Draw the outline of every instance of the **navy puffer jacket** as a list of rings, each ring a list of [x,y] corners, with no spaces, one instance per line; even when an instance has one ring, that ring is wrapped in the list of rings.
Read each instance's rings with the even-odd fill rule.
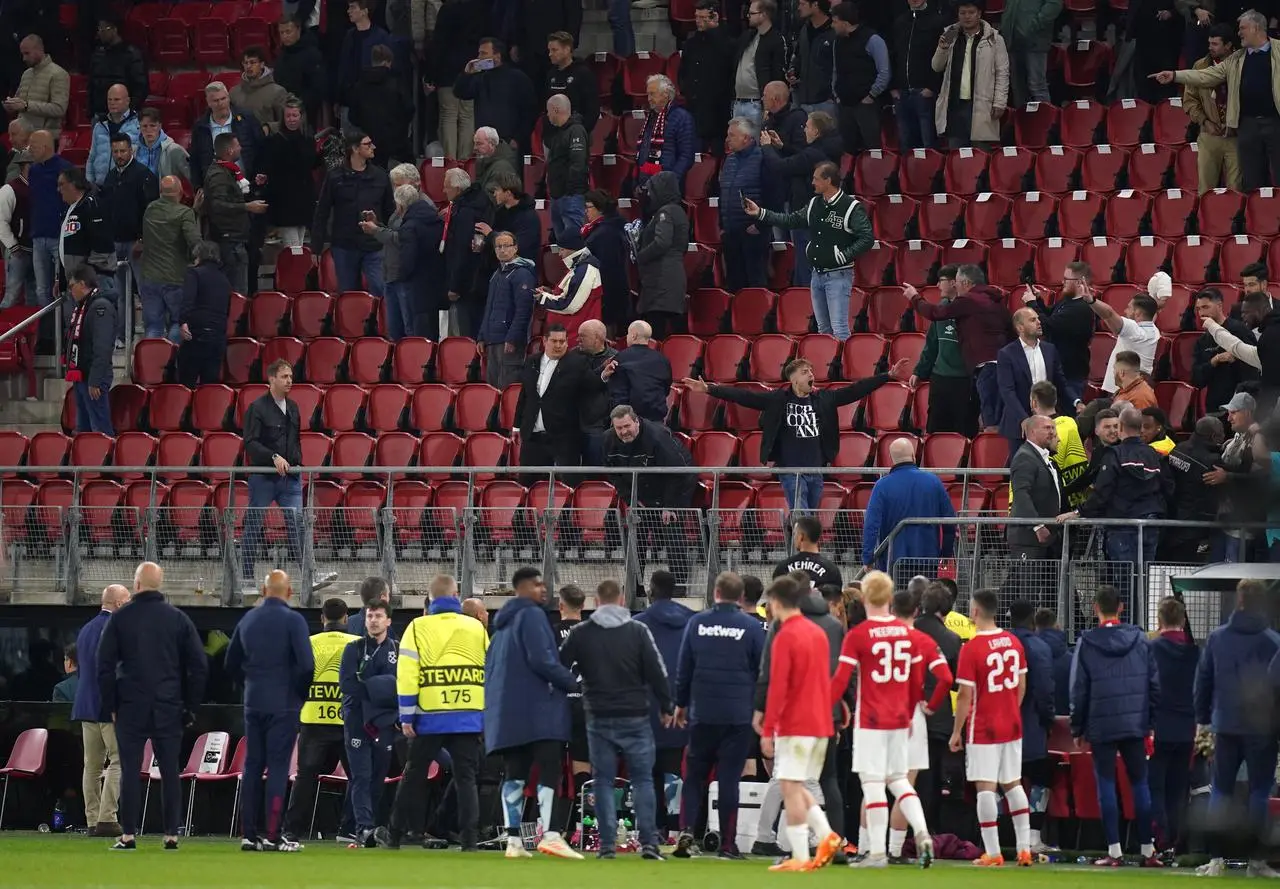
[[[1084,633],[1077,644],[1071,675],[1071,730],[1074,737],[1083,737],[1092,744],[1142,738],[1154,729],[1154,714],[1160,703],[1159,673],[1152,650],[1142,630],[1135,625],[1117,623],[1098,627]]]

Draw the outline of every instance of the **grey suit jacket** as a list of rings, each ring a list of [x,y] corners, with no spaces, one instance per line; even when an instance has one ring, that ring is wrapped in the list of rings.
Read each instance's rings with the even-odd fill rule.
[[[1012,495],[1011,518],[1041,518],[1053,534],[1052,540],[1057,539],[1058,529],[1053,519],[1063,511],[1060,480],[1056,478],[1056,468],[1052,469],[1029,442],[1024,442],[1014,456],[1010,468]],[[1007,540],[1010,545],[1023,546],[1041,545],[1031,524],[1015,525],[1011,524],[1007,526]]]

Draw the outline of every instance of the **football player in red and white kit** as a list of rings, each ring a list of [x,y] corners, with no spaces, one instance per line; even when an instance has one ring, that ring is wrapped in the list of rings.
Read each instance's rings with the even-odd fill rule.
[[[831,701],[833,705],[841,699],[856,666],[858,673],[856,719],[854,729],[853,767],[862,785],[869,838],[868,857],[851,863],[852,867],[887,867],[886,832],[890,815],[886,791],[893,793],[915,834],[920,865],[927,868],[933,859],[933,847],[920,801],[907,778],[909,735],[915,703],[911,695],[913,664],[924,659],[918,642],[913,639],[910,628],[889,613],[894,584],[887,574],[874,570],[862,580],[863,601],[868,619],[850,630],[843,642],[836,675],[832,678]]]
[[[913,627],[919,608],[917,597],[909,591],[898,591],[892,599],[892,614],[909,627],[913,646],[917,646],[921,656],[913,660],[911,696],[913,704],[913,710],[907,762],[909,782],[914,788],[919,771],[929,769],[929,753],[926,717],[933,714],[945,703],[953,683],[953,674],[933,638]],[[890,814],[888,848],[889,861],[900,860],[907,833],[908,822],[902,810],[901,799],[896,799]],[[930,673],[936,679],[930,699],[925,698],[926,677]]]
[[[965,745],[967,778],[976,785],[978,818],[985,852],[975,863],[980,866],[1002,866],[1004,862],[999,846],[997,784],[1002,788],[1015,829],[1018,866],[1031,866],[1029,800],[1021,784],[1022,756],[1021,703],[1026,691],[1026,658],[1021,644],[1014,635],[998,628],[995,622],[1000,600],[993,590],[978,590],[971,597],[971,615],[978,632],[960,651],[957,669],[958,697],[950,749],[957,752]]]

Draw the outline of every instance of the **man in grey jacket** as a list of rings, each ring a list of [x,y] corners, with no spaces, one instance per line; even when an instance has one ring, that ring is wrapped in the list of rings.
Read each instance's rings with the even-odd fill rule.
[[[182,183],[176,176],[165,176],[160,183],[160,198],[147,206],[142,221],[142,251],[140,291],[146,337],[150,338],[167,337],[176,344],[179,336],[178,325],[184,278],[191,260],[192,250],[201,239],[194,211],[182,203]]]

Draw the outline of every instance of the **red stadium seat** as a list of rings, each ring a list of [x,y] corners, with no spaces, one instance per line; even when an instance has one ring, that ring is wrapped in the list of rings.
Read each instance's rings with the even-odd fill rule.
[[[686,176],[684,194],[687,200],[699,200],[710,196],[711,184],[715,179],[718,166],[717,158],[711,154],[697,153],[693,164]]]
[[[498,408],[498,426],[500,431],[510,432],[517,429],[519,420],[517,413],[517,409],[522,390],[522,383],[510,383],[502,391]]]
[[[911,390],[903,383],[890,382],[872,392],[864,401],[865,409],[864,421],[867,427],[879,431],[892,431],[904,428],[904,419],[911,404]]]
[[[277,257],[276,276],[276,286],[286,294],[298,294],[307,289],[307,278],[313,267],[313,261],[310,249],[305,246],[283,248]],[[444,202],[444,196],[442,190],[439,196],[431,195],[437,202]],[[422,175],[424,186],[428,181],[428,176]],[[424,173],[430,166],[424,165]]]
[[[857,333],[844,342],[841,361],[842,377],[847,380],[857,380],[874,375],[886,349],[886,341],[884,337],[873,333],[863,334]]]
[[[716,247],[721,246],[721,233],[719,217],[719,197],[713,197],[692,206],[688,213],[692,227],[692,236],[700,242]]]
[[[897,252],[891,244],[877,240],[870,250],[860,256],[854,267],[854,287],[870,289],[889,283],[890,271],[896,259]]]
[[[706,467],[728,467],[737,461],[739,454],[739,438],[731,432],[717,431],[703,431],[694,434],[691,452],[695,465]],[[702,477],[709,479],[709,474]]]
[[[262,48],[270,55],[272,46],[272,24],[262,18],[250,16],[236,19],[230,22],[231,49],[233,57],[242,57],[246,49],[256,46]]]
[[[1089,378],[1091,382],[1101,382],[1103,377],[1116,341],[1115,335],[1108,332],[1096,332],[1090,341],[1090,371]]]
[[[965,208],[964,219],[965,236],[982,241],[992,241],[1002,236],[1006,228],[1011,206],[1009,198],[999,194],[987,192],[977,195],[969,200]]]
[[[785,365],[794,357],[796,349],[796,341],[791,337],[781,334],[764,334],[756,337],[751,346],[748,367],[748,374],[751,380],[767,383],[780,382],[784,379],[782,372]]]
[[[187,387],[174,384],[164,384],[153,388],[148,403],[148,423],[150,428],[159,432],[170,431],[182,431],[183,421],[191,403],[192,393]]]
[[[174,481],[186,478],[189,474],[183,470],[199,461],[202,444],[201,439],[191,433],[172,431],[161,434],[158,438],[156,456],[156,466],[172,467],[173,471],[160,473],[160,477],[167,481]]]
[[[1035,246],[1030,242],[1014,238],[1005,238],[989,244],[987,267],[989,281],[997,287],[1010,288],[1020,284],[1033,273],[1036,251]]]
[[[215,66],[227,63],[230,59],[230,41],[226,22],[211,17],[198,19],[195,23],[194,32],[194,61],[200,65]]]
[[[1102,195],[1095,192],[1079,190],[1069,193],[1062,198],[1058,206],[1058,228],[1062,237],[1078,240],[1083,240],[1092,236],[1096,232],[1101,233],[1108,230],[1103,221],[1103,215],[1107,207],[1107,199]]]
[[[342,292],[334,302],[333,317],[333,330],[337,337],[352,339],[377,334],[378,299],[369,293],[359,290]]]
[[[758,429],[759,423],[760,411],[729,402],[725,406],[725,424],[728,429]],[[737,384],[739,389],[764,393],[771,391],[769,387],[759,383],[750,382]]]
[[[1161,102],[1155,106],[1152,119],[1152,138],[1155,143],[1175,148],[1185,145],[1188,141],[1188,135],[1192,122],[1183,107],[1181,96],[1175,96]]]
[[[1045,239],[1037,245],[1034,266],[1035,281],[1044,282],[1058,281],[1066,264],[1078,260],[1080,256],[1081,246],[1079,242],[1056,237]]]
[[[175,347],[167,340],[159,338],[149,338],[138,341],[134,347],[133,360],[133,382],[145,386],[155,386],[164,382],[176,353]]]
[[[672,377],[677,382],[685,378],[697,375],[703,358],[704,342],[696,336],[678,334],[670,336],[662,342],[661,352],[666,357],[672,368]]]
[[[199,464],[208,467],[233,467],[239,465],[243,449],[243,442],[240,436],[233,432],[215,432],[206,433],[200,441]],[[215,473],[201,477],[213,482],[229,479],[229,473]],[[307,456],[304,452],[303,465],[309,466],[318,465],[307,460]],[[309,432],[302,435],[313,435]]]
[[[139,429],[149,396],[148,390],[138,384],[119,384],[110,389],[110,403],[112,427],[117,434],[133,430]]]
[[[1099,132],[1107,115],[1106,107],[1090,99],[1077,99],[1063,105],[1061,110],[1060,129],[1062,144],[1069,147],[1086,148],[1095,144],[1095,134]]]
[[[1223,240],[1219,256],[1219,280],[1235,281],[1240,279],[1243,268],[1252,263],[1265,260],[1268,243],[1252,235],[1236,234]]]
[[[981,432],[971,441],[969,457],[969,467],[979,469],[995,469],[1004,470],[1008,463],[1008,441],[998,433]],[[975,479],[988,486],[995,485],[1008,486],[1007,475],[995,475],[977,476]]]
[[[709,395],[685,389],[679,397],[678,408],[679,424],[682,429],[693,432],[715,429],[715,419],[719,406],[718,400]]]
[[[433,341],[420,337],[405,337],[395,344],[391,373],[392,381],[411,386],[417,386],[426,380],[434,355],[435,345]]]
[[[1264,187],[1248,195],[1245,207],[1245,229],[1249,234],[1262,238],[1270,238],[1280,235],[1280,193],[1274,187]]]
[[[389,340],[373,336],[357,338],[352,342],[348,359],[348,377],[354,382],[365,384],[374,384],[382,381],[385,371],[391,360],[393,345]]]
[[[1117,240],[1104,237],[1095,237],[1082,242],[1079,259],[1090,264],[1094,285],[1102,285],[1121,280],[1118,269],[1125,254],[1125,243]],[[1130,275],[1124,280],[1134,280],[1130,269]]]
[[[200,434],[223,430],[235,404],[236,394],[229,386],[220,384],[208,384],[197,387],[192,398],[190,423],[193,430]]]
[[[1219,246],[1217,241],[1197,235],[1191,235],[1173,244],[1171,256],[1172,270],[1171,275],[1175,281],[1192,286],[1199,286],[1210,280],[1210,266],[1216,262]]]
[[[461,456],[464,443],[462,438],[451,433],[438,431],[424,434],[421,439],[421,443],[418,455],[418,465],[424,467],[441,468],[444,472],[428,474],[426,478],[433,482],[448,480],[449,474],[448,470],[457,464]]]
[[[1169,146],[1146,143],[1139,146],[1129,155],[1127,176],[1129,187],[1141,191],[1153,193],[1173,183],[1176,158],[1176,151]]]
[[[719,288],[698,288],[692,294],[688,302],[689,333],[696,336],[709,337],[720,333],[731,305],[732,295]]]
[[[1080,177],[1081,187],[1089,190],[1110,193],[1117,189],[1120,176],[1126,170],[1129,152],[1117,146],[1105,145],[1093,145],[1083,151],[1080,169]]]
[[[457,390],[452,386],[445,384],[423,384],[413,389],[410,419],[411,427],[425,433],[447,429]]]
[[[406,387],[392,383],[375,385],[370,389],[366,412],[366,426],[378,432],[389,432],[401,429],[401,421],[408,410],[412,393]]]
[[[611,194],[616,194],[622,191],[623,183],[631,176],[635,158],[620,155],[606,154],[602,156],[594,156],[589,159],[591,181],[598,187],[603,188]],[[634,143],[629,143],[629,150],[624,146],[624,150],[628,150],[634,155]],[[632,118],[628,116],[621,119],[624,123]],[[643,125],[643,116],[639,122]]]
[[[304,339],[317,338],[328,334],[334,306],[334,299],[329,294],[318,291],[303,291],[293,298],[290,314],[290,331],[293,336]],[[280,293],[270,294],[261,293],[254,295],[253,308],[261,308],[259,301],[265,296],[270,296],[272,302],[289,299]],[[279,330],[259,330],[253,322],[254,312],[251,308],[251,327],[255,336],[266,337],[278,335]]]
[[[943,184],[942,175],[945,158],[942,153],[932,149],[923,149],[917,148],[904,153],[900,157],[898,171],[900,185],[903,194],[920,197],[936,193]]]
[[[331,465],[337,467],[362,467],[369,466],[376,443],[374,438],[362,432],[346,431],[335,436],[330,458]],[[329,476],[340,482],[352,482],[359,481],[364,473],[358,472],[339,472]]]
[[[330,385],[324,392],[321,409],[321,426],[326,430],[336,433],[353,431],[360,428],[361,413],[365,411],[369,392],[356,384],[344,384]]]
[[[1226,188],[1214,188],[1201,195],[1197,217],[1200,234],[1210,237],[1225,237],[1233,233],[1236,217],[1244,213],[1245,199],[1241,193]]]
[[[882,197],[876,202],[873,222],[876,238],[887,241],[900,241],[905,239],[904,234],[919,216],[919,203],[914,199],[904,195],[894,194]]]
[[[964,200],[951,194],[932,194],[921,199],[918,210],[919,233],[922,239],[933,241],[948,241],[959,235],[958,229],[960,221],[965,213],[966,205]]]
[[[949,432],[928,434],[924,437],[920,462],[921,467],[936,468],[962,467],[966,464],[970,442],[964,434]],[[945,482],[959,477],[945,474],[938,476]]]
[[[911,425],[918,429],[926,429],[928,425],[929,403],[931,384],[928,380],[922,382],[918,381],[913,390],[913,395],[911,413]]]
[[[739,290],[734,296],[730,306],[730,326],[735,333],[745,336],[755,336],[765,333],[767,318],[774,313],[777,297],[775,293],[764,288],[756,287],[747,287]]]
[[[986,152],[965,147],[949,152],[946,158],[945,173],[945,187],[949,193],[962,196],[970,196],[979,193],[982,180],[987,171],[990,156]]]
[[[310,341],[306,348],[305,357],[305,378],[308,382],[324,384],[334,383],[339,379],[347,359],[348,349],[348,341],[338,337],[320,337]]]
[[[1045,238],[1048,222],[1057,216],[1058,200],[1051,194],[1033,191],[1021,194],[1014,199],[1010,213],[1011,230],[1013,237],[1035,242]]]
[[[104,466],[110,459],[114,442],[112,438],[102,433],[88,432],[78,432],[71,441],[68,458],[69,465],[83,470],[78,474],[82,478],[99,478],[102,473],[83,471],[88,468]]]
[[[1110,71],[1112,56],[1111,46],[1103,42],[1086,40],[1078,40],[1067,45],[1065,54],[1064,77],[1067,86],[1078,89],[1091,90],[1095,88],[1101,77]],[[1067,106],[1063,110],[1063,119],[1064,141],[1067,128]]]
[[[1197,195],[1193,190],[1175,188],[1160,191],[1154,194],[1151,207],[1151,220],[1152,234],[1157,237],[1168,238],[1178,238],[1187,232],[1190,221],[1194,217],[1197,203]]]
[[[900,333],[891,338],[890,342],[887,362],[890,367],[898,361],[905,358],[910,360],[912,367],[914,367],[924,348],[926,336],[922,333]]]
[[[874,446],[874,441],[871,436],[862,432],[841,429],[839,447],[832,465],[836,467],[848,468],[866,466]]]
[[[1059,108],[1047,102],[1032,102],[1014,110],[1014,121],[1015,143],[1020,149],[1037,150],[1045,147],[1050,144],[1050,139],[1054,132],[1058,128],[1061,114]],[[998,149],[996,155],[1008,150]]]
[[[247,321],[248,298],[243,295],[233,291],[230,295],[228,310],[228,323],[226,332],[228,337],[235,337],[240,335],[242,320]]]
[[[920,240],[910,240],[900,246],[896,260],[897,281],[904,283],[926,282],[932,278],[932,272],[940,263],[940,249],[936,243]]]
[[[377,437],[373,457],[373,466],[396,466],[401,467],[413,465],[420,445],[419,439],[412,433],[397,431],[381,431]],[[405,478],[404,473],[394,475],[397,481]]]
[[[859,153],[853,167],[855,193],[862,199],[876,199],[897,190],[897,179],[899,159],[897,154],[879,149],[873,149]]]
[[[647,77],[664,73],[666,57],[655,52],[639,51],[622,59],[622,70],[624,91],[629,98],[640,100],[646,98],[646,83]]]
[[[998,194],[1015,195],[1034,188],[1033,170],[1038,156],[1022,143],[1016,146],[1005,146],[995,149],[991,154],[988,169],[989,188]]]
[[[471,467],[500,466],[508,465],[508,458],[511,446],[510,440],[497,432],[478,432],[470,435],[465,440],[463,450],[463,465]],[[475,477],[476,481],[491,481],[495,476],[491,473],[478,473]]]
[[[777,304],[777,328],[780,333],[802,336],[816,329],[813,320],[811,290],[805,287],[789,287],[780,292]]]
[[[1121,99],[1108,107],[1106,113],[1106,141],[1112,145],[1130,147],[1139,145],[1144,139],[1144,133],[1151,119],[1152,107],[1144,101],[1135,99]]]
[[[1074,181],[1082,159],[1081,153],[1077,149],[1055,145],[1042,150],[1036,154],[1035,169],[1035,187],[1042,192],[1053,194],[1063,194],[1074,188]]]
[[[234,420],[234,427],[242,430],[244,414],[250,404],[258,398],[267,393],[268,389],[267,385],[262,383],[254,383],[241,386],[238,391]],[[306,421],[306,428],[309,428],[309,417]]]
[[[454,408],[454,424],[457,429],[467,432],[480,432],[493,428],[498,403],[502,393],[494,387],[481,383],[463,385],[458,391]]]
[[[1105,232],[1112,237],[1123,239],[1138,237],[1142,232],[1144,221],[1149,217],[1151,206],[1151,198],[1146,194],[1128,188],[1112,195],[1107,202],[1105,218]]]
[[[275,337],[265,342],[261,355],[262,364],[265,369],[278,360],[286,360],[294,367],[296,377],[296,370],[306,351],[306,345],[300,340],[294,337]]]
[[[724,383],[731,383],[739,379],[740,372],[746,362],[750,346],[750,340],[735,334],[722,334],[710,338],[706,344],[704,354],[704,377],[709,381]]]
[[[1173,336],[1170,351],[1170,366],[1173,377],[1178,380],[1191,380],[1195,352],[1202,333],[1197,331],[1177,333]]]
[[[301,428],[304,430],[313,428],[314,419],[321,406],[325,392],[316,385],[295,383],[290,392],[290,398],[298,405]]]
[[[187,24],[178,19],[163,17],[149,26],[151,58],[155,63],[166,66],[179,66],[189,63],[192,57],[190,29]]]
[[[904,320],[909,314],[914,315],[911,305],[904,295],[902,288],[894,286],[878,287],[870,294],[867,301],[868,311],[868,329],[870,334],[879,335],[893,335],[904,329]],[[916,281],[923,281],[923,277],[915,277]]]
[[[1129,242],[1125,249],[1124,258],[1126,271],[1129,282],[1145,286],[1152,274],[1166,266],[1169,261],[1171,245],[1165,240],[1149,237],[1142,237]],[[1087,244],[1082,252],[1087,252],[1089,248]]]

